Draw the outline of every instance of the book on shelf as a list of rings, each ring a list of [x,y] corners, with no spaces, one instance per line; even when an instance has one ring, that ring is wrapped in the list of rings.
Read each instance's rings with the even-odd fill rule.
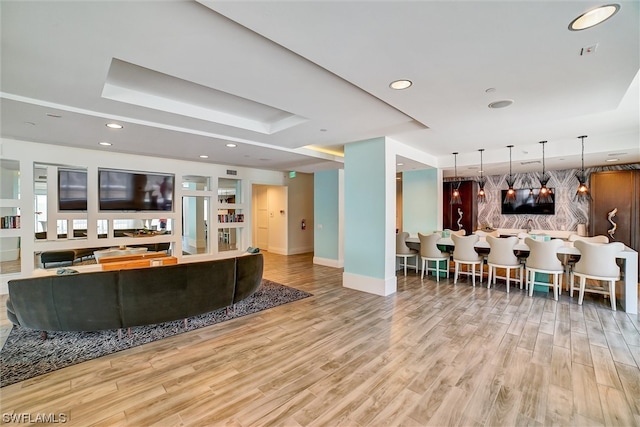
[[[1,217],[0,218],[0,227],[3,229],[9,229],[20,228],[20,216],[18,215],[9,215]]]
[[[221,223],[227,223],[244,222],[244,214],[228,213],[226,214],[218,214],[218,222]]]

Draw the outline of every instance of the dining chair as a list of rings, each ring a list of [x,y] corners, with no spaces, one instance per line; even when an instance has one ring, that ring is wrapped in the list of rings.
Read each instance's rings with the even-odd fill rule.
[[[453,235],[464,236],[466,235],[466,231],[463,229],[458,230],[456,231],[449,229],[445,229],[445,234],[447,231],[449,236]]]
[[[615,287],[616,281],[620,279],[620,269],[616,262],[616,255],[620,252],[624,250],[624,244],[617,242],[605,244],[601,243],[593,243],[582,240],[576,240],[574,245],[580,252],[580,260],[576,262],[571,273],[570,286],[570,296],[573,297],[573,291],[579,289],[579,295],[578,304],[582,305],[584,293],[587,292],[609,295],[612,310],[616,311],[616,296]],[[608,282],[608,288],[602,286],[586,287],[586,279],[590,279]],[[573,284],[575,276],[580,277],[580,283],[579,288]]]
[[[495,285],[497,274],[497,268],[503,268],[507,271],[505,276],[507,293],[509,293],[510,287],[510,282],[511,270],[516,270],[518,273],[516,280],[520,285],[521,290],[523,285],[523,266],[514,252],[514,248],[518,241],[517,236],[512,236],[505,238],[498,238],[488,235],[487,240],[490,246],[490,250],[487,261],[488,267],[488,284],[487,288],[490,288],[493,278],[493,284]]]
[[[396,234],[396,257],[404,259],[403,260],[400,265],[400,266],[404,267],[404,275],[407,276],[407,267],[414,268],[417,275],[418,269],[418,251],[410,248],[406,245],[406,240],[409,236],[409,232],[401,232]],[[408,265],[408,259],[415,258],[415,265]]]
[[[487,236],[491,236],[498,237],[500,236],[500,234],[498,230],[491,231],[477,230],[473,233],[479,236],[480,241],[485,240]]]
[[[554,300],[558,301],[558,296],[562,290],[560,278],[564,272],[564,268],[557,255],[557,250],[565,244],[561,239],[553,239],[549,241],[540,241],[530,238],[526,238],[525,243],[530,249],[529,255],[526,259],[525,269],[526,277],[526,287],[529,291],[529,296],[533,296],[534,286],[537,284],[552,287],[554,292]],[[539,273],[553,276],[553,284],[546,281],[535,281],[536,273]]]
[[[477,230],[473,233],[479,236],[479,242],[486,242],[486,237],[489,236],[499,237],[500,235],[499,231],[497,230],[491,231]],[[487,263],[488,255],[489,254],[484,252],[480,254],[483,256],[483,266]]]
[[[436,242],[441,238],[440,234],[432,233],[433,234],[424,235],[418,232],[418,236],[420,241],[420,256],[422,260],[422,274],[421,278],[424,279],[425,272],[426,270],[428,276],[429,269],[435,271],[437,281],[439,281],[440,273],[440,263],[445,260],[446,264],[446,277],[449,278],[449,265],[448,265],[450,256],[448,252],[444,252],[439,249]],[[435,267],[429,268],[429,261],[435,262]]]
[[[454,276],[454,284],[456,284],[459,274],[464,275],[471,275],[474,288],[475,286],[475,268],[477,264],[479,267],[480,283],[482,283],[483,261],[483,257],[476,252],[474,246],[479,241],[478,235],[460,236],[457,234],[452,234],[451,239],[453,240],[454,246],[453,257],[455,269]],[[467,265],[467,271],[462,271],[461,266],[463,265]],[[469,272],[469,265],[471,268],[471,272]]]
[[[576,262],[579,260],[580,256],[578,255],[562,254],[564,255],[558,255],[558,257],[562,262],[565,269],[566,285],[566,290],[569,290],[570,286],[569,280],[571,271]],[[585,236],[581,236],[577,234],[570,234],[567,240],[572,243],[574,243],[577,241],[586,241],[592,243],[599,243],[604,244],[609,243],[609,238],[604,235],[598,235],[589,237]]]

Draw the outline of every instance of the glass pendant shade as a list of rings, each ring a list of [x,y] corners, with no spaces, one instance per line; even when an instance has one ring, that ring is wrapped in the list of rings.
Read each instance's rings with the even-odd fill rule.
[[[456,181],[453,191],[452,190],[451,204],[462,204],[461,196],[460,194],[459,187],[460,183]]]
[[[514,188],[514,184],[515,180],[512,175],[512,157],[511,157],[513,145],[506,146],[509,148],[509,176],[506,180],[508,187],[505,198],[503,203],[508,204],[514,204],[516,201],[516,193]]]
[[[587,201],[591,200],[590,192],[587,183],[587,179],[586,174],[584,168],[584,139],[588,136],[585,135],[577,137],[581,140],[582,149],[581,160],[581,171],[575,174],[577,179],[578,179],[579,183],[574,199],[577,201]]]
[[[543,163],[542,173],[539,179],[540,185],[540,189],[538,195],[535,202],[539,204],[544,203],[553,203],[552,193],[551,189],[547,188],[547,184],[550,179],[550,177],[545,170],[545,145],[548,141],[540,141],[540,144],[542,144],[542,165]]]
[[[480,167],[480,176],[478,180],[478,184],[479,188],[477,196],[477,202],[480,203],[485,203],[486,201],[486,193],[484,188],[486,183],[486,179],[483,175],[483,153],[484,149],[479,149],[480,153],[481,160]]]
[[[453,184],[453,188],[450,201],[450,204],[462,204],[460,189],[461,182],[458,181],[457,174],[457,158],[458,152],[454,152],[454,167],[455,179]]]

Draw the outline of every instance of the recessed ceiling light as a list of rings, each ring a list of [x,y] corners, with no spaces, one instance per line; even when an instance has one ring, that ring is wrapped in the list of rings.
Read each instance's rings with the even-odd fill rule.
[[[614,162],[619,161],[619,158],[609,158],[611,159],[606,159],[607,162]]]
[[[26,121],[25,120],[24,124],[32,126],[35,126],[36,124],[34,122]]]
[[[402,90],[408,88],[412,86],[412,82],[410,80],[406,80],[402,79],[403,80],[397,80],[390,83],[389,87],[395,90]]]
[[[488,105],[489,108],[494,109],[504,108],[509,106],[513,104],[513,100],[508,99],[506,100],[502,100],[493,102]]]
[[[210,156],[206,155],[200,155],[199,157],[203,159],[206,159]]]
[[[105,125],[109,128],[114,129],[122,129],[123,127],[122,125],[115,123],[108,123]]]
[[[396,166],[402,166],[405,164],[400,162],[396,164],[398,165]]]
[[[574,31],[578,31],[593,27],[605,21],[617,13],[620,7],[618,4],[608,4],[593,9],[575,18],[569,25],[569,30]]]
[[[233,148],[237,147],[237,145],[233,143],[228,143],[227,142],[226,147]]]
[[[111,146],[112,144],[108,142],[102,141],[104,142],[99,142],[99,145],[104,146]]]

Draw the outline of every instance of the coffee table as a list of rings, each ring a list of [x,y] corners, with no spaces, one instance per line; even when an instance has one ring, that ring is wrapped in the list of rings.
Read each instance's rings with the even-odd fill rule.
[[[106,256],[113,256],[130,255],[139,254],[147,252],[148,248],[144,247],[116,247],[112,248],[94,251],[94,258],[98,264],[100,258]]]

